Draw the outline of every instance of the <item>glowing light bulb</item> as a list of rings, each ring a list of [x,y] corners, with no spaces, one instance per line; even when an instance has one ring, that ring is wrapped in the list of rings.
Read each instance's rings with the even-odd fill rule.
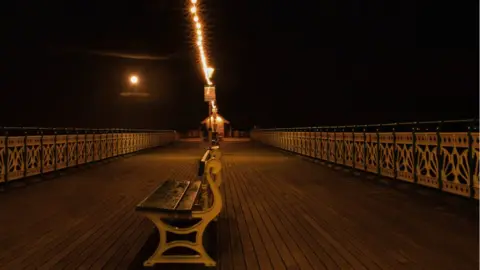
[[[195,6],[190,9],[191,13],[195,14],[197,10],[197,9]]]
[[[137,76],[136,75],[132,75],[130,78],[130,82],[133,84],[137,84],[139,80]]]

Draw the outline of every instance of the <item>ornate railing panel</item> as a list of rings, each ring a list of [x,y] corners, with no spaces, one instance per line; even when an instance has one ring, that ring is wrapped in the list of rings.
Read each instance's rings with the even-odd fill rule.
[[[480,137],[476,125],[470,125],[465,132],[441,132],[439,128],[434,132],[414,128],[410,131],[387,131],[383,128],[378,128],[373,132],[364,127],[361,131],[358,126],[353,128],[347,127],[317,127],[273,129],[256,129],[251,132],[252,139],[281,149],[328,162],[350,167],[367,172],[422,185],[463,196],[479,199],[479,167],[480,155],[479,151]]]
[[[72,130],[25,128],[3,128],[3,135],[0,135],[0,184],[8,181],[12,181],[31,176],[38,175],[79,165],[131,153],[150,148],[166,145],[175,141],[177,136],[175,131],[144,131],[130,130],[126,131],[118,130]]]

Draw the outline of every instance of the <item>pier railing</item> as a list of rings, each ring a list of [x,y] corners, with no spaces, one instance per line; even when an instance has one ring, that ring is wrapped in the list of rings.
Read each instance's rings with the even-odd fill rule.
[[[258,129],[251,131],[251,138],[268,145],[316,159],[387,177],[427,186],[466,197],[479,198],[479,142],[478,120],[462,120],[460,121],[445,121],[414,123],[399,123],[379,125],[347,126]]]
[[[176,140],[176,132],[172,130],[159,131],[155,130],[109,129],[41,128],[32,127],[0,127],[0,184],[31,176],[43,174],[63,169],[122,155],[169,144]]]

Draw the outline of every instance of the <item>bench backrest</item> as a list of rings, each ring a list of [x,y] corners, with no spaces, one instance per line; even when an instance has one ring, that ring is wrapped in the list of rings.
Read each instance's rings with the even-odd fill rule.
[[[199,162],[198,171],[197,175],[199,176],[197,177],[202,177],[204,175],[205,167],[206,162],[210,159],[210,150],[207,150]]]

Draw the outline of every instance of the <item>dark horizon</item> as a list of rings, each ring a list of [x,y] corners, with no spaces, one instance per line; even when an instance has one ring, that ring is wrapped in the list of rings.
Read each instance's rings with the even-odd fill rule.
[[[368,124],[393,122],[477,118],[479,109],[478,77],[478,3],[456,3],[453,7],[436,3],[436,9],[406,2],[398,3],[351,2],[340,4],[332,1],[313,4],[279,2],[271,5],[252,0],[233,3],[217,0],[202,1],[203,15],[207,19],[208,53],[216,70],[214,76],[220,113],[231,122],[234,128],[247,129],[254,126],[273,127]],[[3,60],[2,97],[0,101],[0,126],[24,126],[173,129],[182,130],[197,128],[208,113],[208,107],[203,101],[203,81],[196,58],[185,2],[173,1],[152,1],[120,2],[113,4],[77,1],[52,5],[27,1],[15,5],[2,22],[8,26],[2,44]],[[139,74],[141,87],[152,95],[146,99],[120,98],[119,93],[127,88],[128,76],[131,72]],[[161,59],[130,59],[103,54],[100,52],[155,56]]]

